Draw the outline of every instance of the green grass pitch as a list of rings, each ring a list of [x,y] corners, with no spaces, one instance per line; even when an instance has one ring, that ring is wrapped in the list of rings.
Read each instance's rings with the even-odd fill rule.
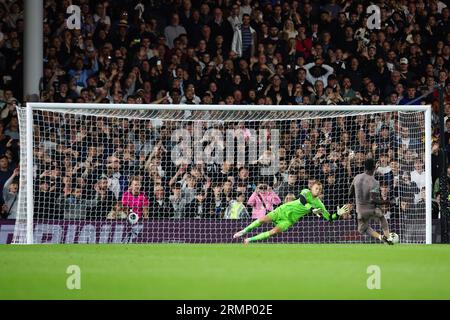
[[[450,299],[450,245],[398,245],[394,246],[376,245],[274,245],[270,244],[226,245],[153,244],[149,245],[68,245],[0,246],[0,299],[221,299]],[[81,270],[81,290],[67,290],[66,283],[68,276],[66,268],[71,265],[78,265]],[[371,275],[366,272],[370,265],[379,265],[381,273],[381,289],[369,290],[366,281]]]

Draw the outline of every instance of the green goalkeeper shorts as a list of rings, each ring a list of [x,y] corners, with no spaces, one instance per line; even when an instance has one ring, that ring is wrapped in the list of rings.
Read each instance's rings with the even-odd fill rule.
[[[286,209],[281,206],[267,214],[271,219],[274,224],[281,229],[282,232],[288,230],[291,226],[295,224],[289,220],[287,214]]]

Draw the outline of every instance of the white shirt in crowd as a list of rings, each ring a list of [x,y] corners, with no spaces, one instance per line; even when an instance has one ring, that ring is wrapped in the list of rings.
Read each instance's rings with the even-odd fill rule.
[[[101,18],[98,14],[94,14],[93,19],[94,17],[94,22],[96,23],[100,21],[103,24],[107,25],[111,25],[111,20],[109,16],[107,15],[103,18]]]
[[[388,165],[389,166],[381,167],[381,166],[377,168],[377,172],[380,174],[384,175],[390,173],[392,170],[390,166]]]
[[[420,173],[416,170],[415,170],[411,172],[411,181],[416,183],[416,184],[419,189],[421,189],[426,186],[425,170]]]
[[[236,30],[236,28],[242,25],[242,21],[241,17],[237,16],[230,16],[229,15],[228,20],[231,25],[233,30]]]
[[[303,66],[306,71],[306,78],[311,84],[315,84],[316,80],[321,80],[326,88],[328,84],[327,82],[329,74],[330,76],[334,71],[333,67],[329,66],[330,65],[322,64],[321,66],[326,72],[325,74],[318,77],[313,76],[310,72],[311,68],[316,66],[315,62],[311,62]]]

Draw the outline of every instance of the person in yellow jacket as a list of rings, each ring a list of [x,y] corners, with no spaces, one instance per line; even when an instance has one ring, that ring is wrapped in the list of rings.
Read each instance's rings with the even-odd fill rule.
[[[245,194],[240,192],[237,196],[236,200],[232,200],[226,210],[224,216],[225,219],[234,219],[249,218],[250,216],[245,205],[244,204],[245,198]]]

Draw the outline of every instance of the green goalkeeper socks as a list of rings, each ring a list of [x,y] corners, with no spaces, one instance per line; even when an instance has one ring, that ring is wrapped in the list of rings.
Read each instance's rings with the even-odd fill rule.
[[[244,229],[245,233],[247,233],[253,230],[253,229],[258,227],[261,226],[262,223],[258,220],[256,220],[254,221]]]
[[[270,237],[270,232],[268,231],[266,232],[264,232],[257,235],[248,239],[250,240],[248,241],[252,242],[266,239]]]
[[[266,239],[270,237],[270,232],[268,231],[266,232],[264,232],[257,235],[248,239],[251,242],[257,241]],[[258,227],[262,225],[262,224],[259,220],[255,220],[248,226],[244,229],[244,232],[247,233]]]

